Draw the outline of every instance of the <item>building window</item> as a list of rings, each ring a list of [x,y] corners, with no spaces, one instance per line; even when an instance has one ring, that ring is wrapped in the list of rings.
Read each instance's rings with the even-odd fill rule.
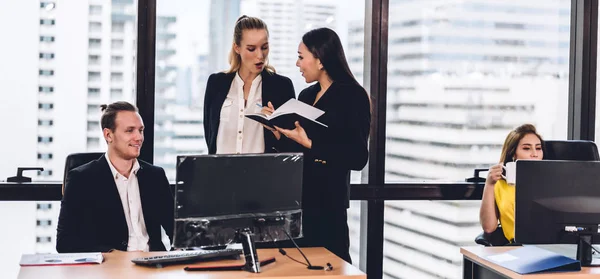
[[[43,160],[49,160],[53,158],[53,154],[51,153],[38,153],[37,156],[38,159]]]
[[[54,71],[52,70],[39,70],[39,75],[42,76],[52,76],[54,75]]]
[[[45,220],[37,220],[36,222],[36,226],[41,227],[50,227],[52,224],[52,220],[48,219],[43,219]]]
[[[88,57],[88,61],[90,65],[96,65],[100,64],[101,58],[101,56],[99,55],[89,55]]]
[[[102,29],[102,23],[100,22],[89,22],[89,31],[92,32],[100,32]]]
[[[112,72],[111,75],[111,81],[116,82],[124,81],[123,80],[123,73],[116,72]]]
[[[50,243],[52,242],[51,237],[45,236],[47,237],[36,237],[36,242],[39,243]]]
[[[38,136],[38,143],[52,143],[53,141],[53,137],[49,136],[48,137],[44,137]]]
[[[123,22],[112,22],[111,29],[113,33],[123,33],[125,29],[125,23]]]
[[[37,210],[48,210],[52,209],[52,204],[50,203],[38,203],[37,206]]]
[[[91,147],[98,147],[100,143],[100,139],[96,137],[87,137],[87,144],[88,148]]]
[[[122,65],[123,63],[123,56],[113,56],[115,55],[111,56],[111,64],[118,65]]]
[[[53,19],[40,19],[40,25],[55,25],[55,20]]]
[[[87,124],[87,131],[95,131],[99,129],[100,128],[100,124],[99,121],[88,121]]]
[[[88,81],[99,81],[101,80],[101,76],[100,72],[88,72]]]
[[[88,97],[99,97],[100,95],[100,88],[88,88]]]
[[[110,92],[111,98],[112,99],[117,99],[122,98],[123,92],[124,91],[120,88],[111,88]]]
[[[54,53],[39,53],[39,58],[41,59],[45,59],[49,60],[54,58],[55,57]]]
[[[47,110],[52,110],[53,108],[53,104],[51,103],[39,103],[38,105],[38,109]]]
[[[89,48],[100,48],[101,46],[101,39],[93,38],[89,38],[91,39],[88,39]]]
[[[47,177],[52,176],[53,172],[52,170],[46,170],[42,171],[38,171],[38,176],[40,176]]]
[[[51,86],[40,86],[38,87],[39,93],[50,93],[54,92],[54,88]]]
[[[123,48],[124,42],[122,39],[114,39],[112,40],[111,41],[111,49],[119,49]]]
[[[40,36],[40,42],[53,42],[55,41],[55,37],[53,36]]]
[[[43,120],[39,119],[38,122],[38,126],[53,126],[53,120]]]
[[[98,5],[90,5],[89,8],[89,15],[100,15],[102,12],[102,6]]]

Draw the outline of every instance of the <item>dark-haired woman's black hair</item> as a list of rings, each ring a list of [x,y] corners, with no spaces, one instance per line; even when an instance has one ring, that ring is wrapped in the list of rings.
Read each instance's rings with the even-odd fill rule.
[[[332,30],[328,28],[319,28],[310,31],[303,35],[302,40],[304,44],[314,57],[320,59],[324,69],[333,81],[351,83],[359,85],[352,73],[347,62],[341,42],[337,34]]]

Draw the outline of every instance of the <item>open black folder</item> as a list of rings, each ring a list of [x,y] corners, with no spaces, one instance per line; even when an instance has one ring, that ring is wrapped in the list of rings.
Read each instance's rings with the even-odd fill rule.
[[[533,246],[525,246],[504,253],[487,256],[485,259],[498,265],[520,274],[528,274],[546,272],[554,272],[577,271],[581,271],[581,265],[579,261],[573,259],[544,249]]]
[[[328,126],[316,120],[319,117],[324,114],[324,111],[297,100],[295,99],[290,99],[285,103],[268,116],[261,113],[257,113],[245,114],[246,117],[256,121],[272,128],[275,126],[286,129],[295,129],[295,122],[298,121],[302,127],[317,126],[326,127]]]

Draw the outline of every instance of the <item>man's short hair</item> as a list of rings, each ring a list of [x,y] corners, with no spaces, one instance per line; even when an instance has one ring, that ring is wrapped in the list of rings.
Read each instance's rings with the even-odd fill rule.
[[[107,105],[105,104],[100,106],[102,111],[101,122],[101,127],[103,131],[106,127],[112,131],[115,131],[116,125],[115,121],[118,111],[129,111],[136,112],[139,110],[135,106],[127,102],[123,101],[119,101]]]

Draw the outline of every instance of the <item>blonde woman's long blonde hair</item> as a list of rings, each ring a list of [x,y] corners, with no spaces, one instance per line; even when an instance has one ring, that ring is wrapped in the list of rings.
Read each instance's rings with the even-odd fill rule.
[[[245,30],[264,30],[267,32],[267,36],[269,36],[269,32],[267,26],[264,21],[258,18],[242,15],[236,22],[234,29],[232,46],[229,55],[229,60],[230,68],[225,73],[235,73],[240,69],[241,65],[241,56],[235,52],[234,45],[240,46],[244,29]],[[265,70],[272,73],[276,72],[274,67],[268,64],[268,57],[265,62]]]

